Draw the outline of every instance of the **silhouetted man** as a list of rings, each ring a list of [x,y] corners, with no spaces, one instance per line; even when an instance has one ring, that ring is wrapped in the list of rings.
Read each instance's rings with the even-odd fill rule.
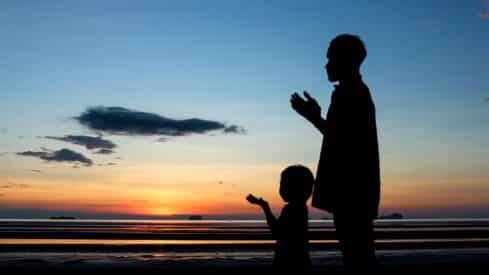
[[[326,119],[321,118],[321,109],[318,103],[308,93],[304,91],[305,100],[295,92],[291,98],[292,107],[301,115],[309,121],[324,135],[313,195],[312,206],[325,210],[333,214],[336,231],[343,257],[343,261],[346,266],[351,268],[372,267],[376,263],[374,243],[373,221],[377,217],[380,194],[380,175],[378,143],[375,113],[375,107],[368,88],[362,80],[360,73],[360,66],[366,57],[366,49],[359,37],[347,34],[337,36],[331,41],[327,54],[328,61],[326,68],[329,81],[338,83],[333,91]]]

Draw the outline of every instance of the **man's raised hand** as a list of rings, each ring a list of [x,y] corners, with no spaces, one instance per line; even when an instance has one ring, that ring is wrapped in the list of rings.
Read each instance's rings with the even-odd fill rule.
[[[308,120],[312,122],[319,120],[321,115],[321,108],[317,101],[312,97],[304,90],[304,95],[307,100],[305,100],[297,93],[292,94],[290,101],[293,109],[302,116]]]

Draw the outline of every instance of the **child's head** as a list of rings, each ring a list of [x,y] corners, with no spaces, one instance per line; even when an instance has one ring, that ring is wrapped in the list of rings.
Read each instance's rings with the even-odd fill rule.
[[[355,75],[359,74],[361,64],[362,64],[365,59],[367,54],[365,46],[362,40],[357,36],[349,34],[341,34],[334,38],[330,43],[327,54],[328,61],[326,68],[329,80],[333,82],[343,80]]]
[[[285,202],[305,203],[311,195],[314,179],[312,172],[306,167],[301,165],[294,165],[288,167],[282,171],[281,175],[280,186],[280,194]]]

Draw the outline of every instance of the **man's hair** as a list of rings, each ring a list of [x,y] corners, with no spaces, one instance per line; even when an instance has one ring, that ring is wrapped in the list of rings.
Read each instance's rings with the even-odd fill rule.
[[[331,55],[339,59],[343,62],[348,63],[358,68],[359,68],[365,59],[367,55],[367,53],[365,45],[359,36],[354,35],[350,34],[342,34],[335,37],[330,43],[328,51],[328,55]]]
[[[292,165],[283,170],[281,174],[280,187],[280,194],[285,202],[306,202],[311,195],[314,182],[314,177],[311,171],[307,167],[300,165]]]

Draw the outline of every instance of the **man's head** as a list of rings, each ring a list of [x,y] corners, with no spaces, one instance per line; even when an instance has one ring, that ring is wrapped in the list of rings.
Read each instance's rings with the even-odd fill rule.
[[[327,53],[328,62],[326,66],[329,81],[334,82],[346,79],[359,75],[360,67],[365,59],[367,54],[365,46],[362,40],[357,36],[349,34],[341,34],[334,38],[330,43]]]
[[[314,179],[312,172],[306,167],[301,165],[294,165],[288,167],[282,171],[281,175],[280,186],[280,194],[285,202],[305,203],[312,194],[312,190]]]

